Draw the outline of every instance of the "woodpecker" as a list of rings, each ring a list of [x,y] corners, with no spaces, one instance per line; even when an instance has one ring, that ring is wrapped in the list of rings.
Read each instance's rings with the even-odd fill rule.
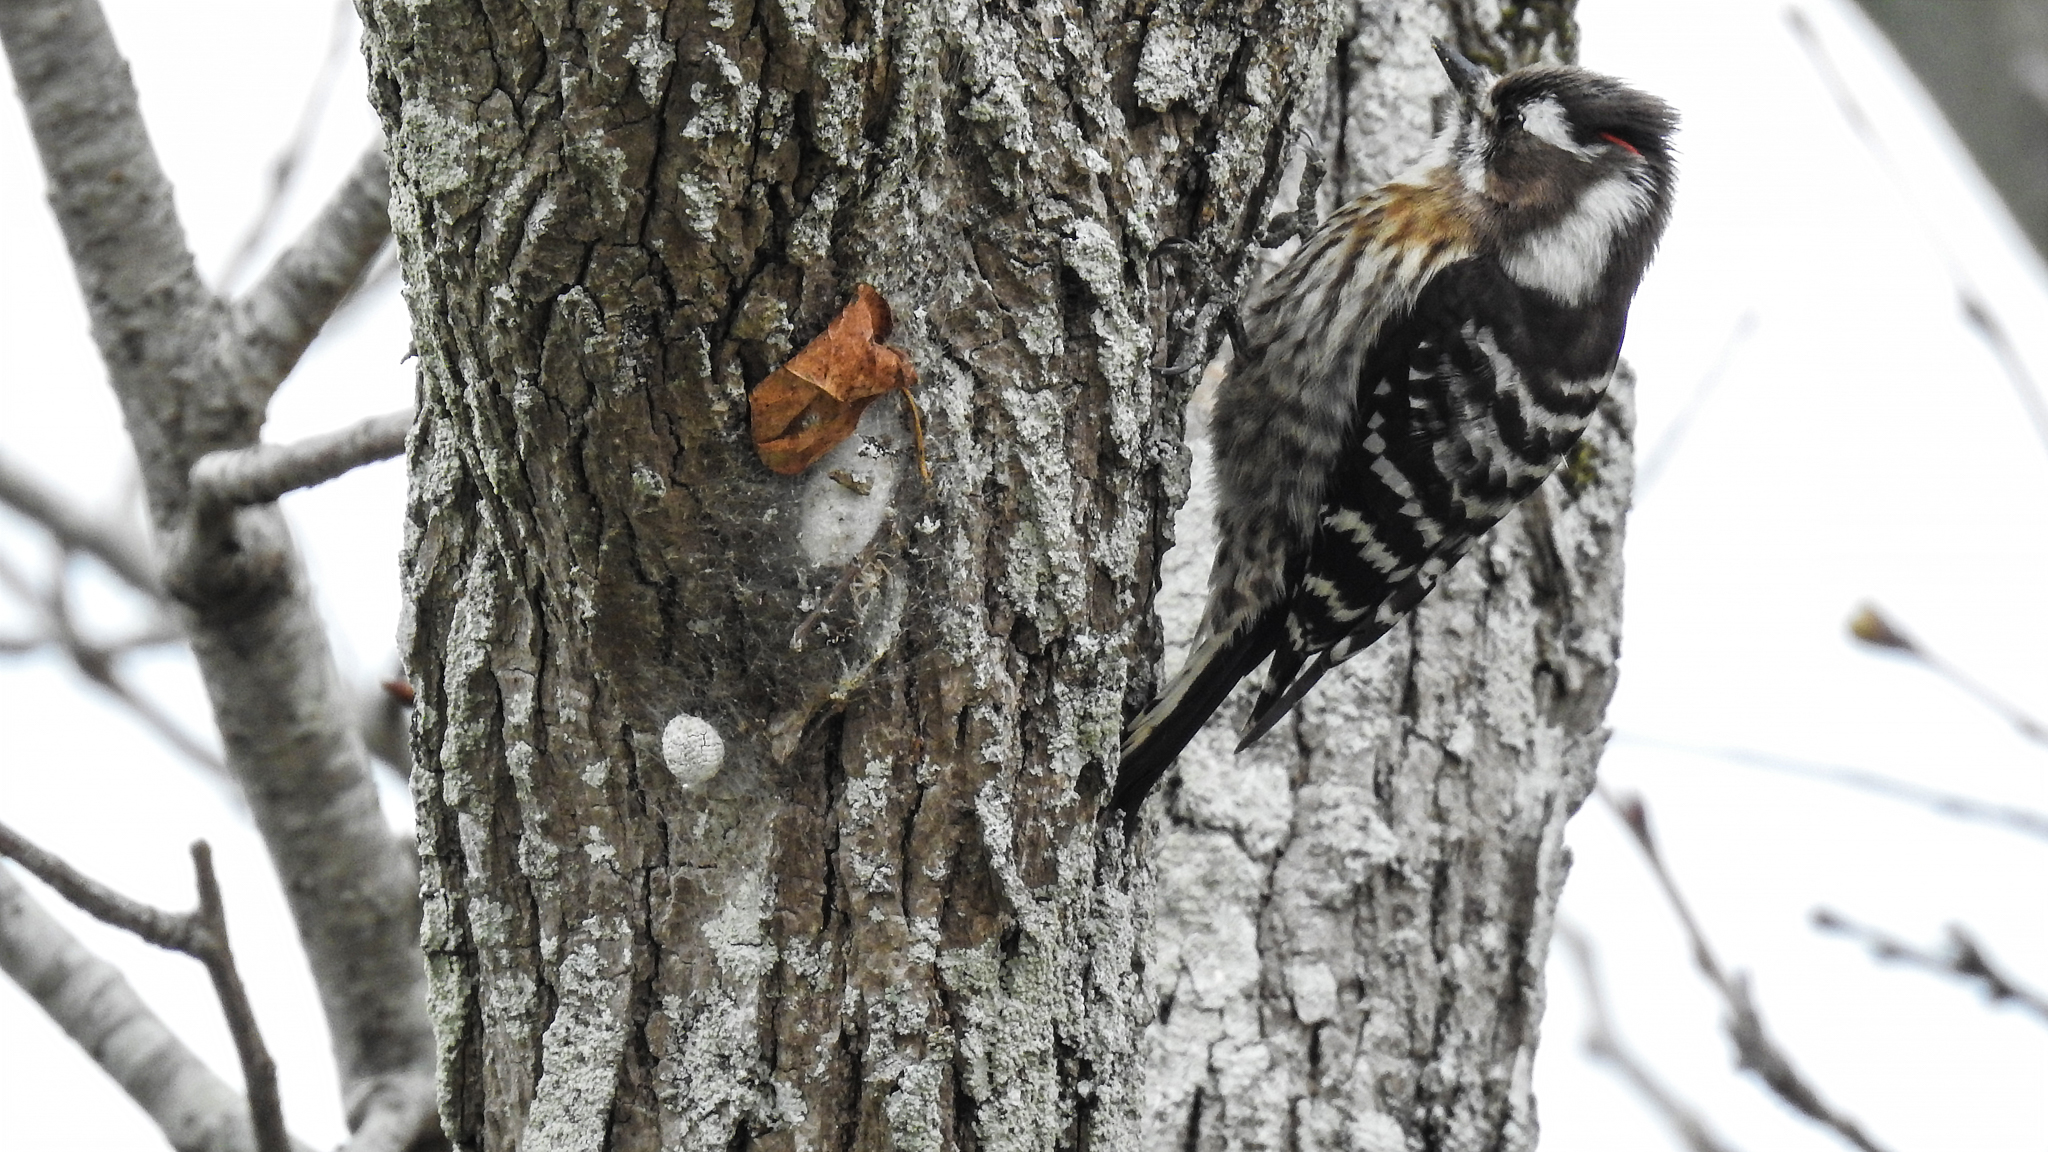
[[[1629,305],[1668,220],[1676,173],[1670,141],[1678,120],[1670,106],[1613,78],[1575,67],[1528,66],[1498,78],[1438,41],[1435,48],[1453,87],[1454,111],[1426,158],[1412,170],[1338,210],[1244,301],[1234,361],[1216,396],[1211,431],[1219,492],[1218,543],[1204,619],[1188,664],[1128,729],[1110,809],[1130,815],[1238,681],[1272,658],[1237,749],[1263,736],[1329,669],[1377,640],[1414,609],[1474,541],[1542,483],[1587,427],[1618,361]]]

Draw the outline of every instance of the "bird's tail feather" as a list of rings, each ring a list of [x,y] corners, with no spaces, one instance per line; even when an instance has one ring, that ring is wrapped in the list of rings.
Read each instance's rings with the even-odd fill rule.
[[[1253,708],[1236,751],[1241,752],[1265,734],[1297,704],[1333,665],[1327,651],[1316,653],[1310,661],[1302,654],[1289,651],[1275,656],[1275,664]]]
[[[1131,814],[1237,684],[1271,653],[1283,633],[1284,608],[1273,610],[1233,629],[1216,633],[1195,650],[1165,691],[1128,729],[1110,810]]]

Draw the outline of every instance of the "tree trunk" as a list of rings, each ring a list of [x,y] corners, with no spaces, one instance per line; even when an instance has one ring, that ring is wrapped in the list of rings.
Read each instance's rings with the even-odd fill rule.
[[[1241,757],[1230,752],[1249,700],[1238,697],[1181,757],[1178,779],[1168,779],[1157,846],[1156,980],[1162,1005],[1147,1038],[1147,1149],[1520,1150],[1536,1145],[1530,1074],[1543,1007],[1543,967],[1566,868],[1563,828],[1592,788],[1619,646],[1622,529],[1632,477],[1633,385],[1624,370],[1580,448],[1546,487],[1477,544],[1408,622],[1330,676],[1279,729]],[[1538,4],[1497,30],[1455,3],[1402,9],[1363,4],[1340,40],[1319,135],[1329,143],[1334,202],[1362,192],[1415,161],[1428,144],[1430,98],[1443,84],[1426,37],[1443,34],[1497,67],[1568,54],[1575,38],[1568,15]],[[1195,491],[1181,513],[1159,603],[1175,667],[1198,621],[1213,538],[1213,497],[1198,450]]]
[[[1191,339],[1184,321],[1233,270],[1272,200],[1304,84],[1321,77],[1334,15],[1319,4],[1169,5],[1093,12],[1060,6],[564,3],[363,0],[374,93],[390,135],[395,225],[422,363],[406,564],[426,934],[448,1135],[463,1148],[1128,1148],[1138,1139],[1140,1035],[1154,1008],[1144,974],[1147,868],[1093,818],[1115,766],[1120,727],[1152,686],[1159,639],[1149,608],[1164,524],[1185,490],[1184,385],[1147,370]],[[880,288],[920,378],[927,484],[898,398],[872,406],[858,434],[798,478],[771,475],[749,445],[747,389],[819,332],[863,281]]]
[[[1301,105],[1348,125],[1339,171],[1384,176],[1427,131],[1429,31],[1508,61],[1555,30],[1546,4],[1506,44],[1464,8],[1414,0],[1365,4],[1326,97],[1335,5],[1165,6],[1124,11],[963,6],[523,5],[363,0],[375,94],[390,133],[396,231],[411,293],[423,380],[406,564],[427,943],[448,1135],[464,1148],[1126,1148],[1200,1137],[1206,1147],[1362,1139],[1446,1148],[1525,1143],[1541,957],[1562,866],[1556,831],[1584,791],[1613,656],[1614,555],[1627,446],[1606,431],[1579,494],[1550,492],[1475,552],[1412,631],[1359,662],[1296,727],[1303,760],[1265,752],[1232,768],[1244,812],[1200,814],[1221,761],[1193,761],[1163,837],[1130,848],[1093,818],[1114,770],[1120,727],[1156,679],[1152,578],[1189,471],[1181,418],[1188,390],[1146,369],[1204,336],[1187,322],[1213,294],[1242,287],[1247,242],[1271,209]],[[921,381],[923,453],[897,397],[870,407],[856,435],[795,479],[768,473],[749,445],[747,390],[823,329],[862,281],[879,287]],[[1161,859],[1162,969],[1148,973],[1153,855]],[[1215,932],[1252,946],[1195,960]]]

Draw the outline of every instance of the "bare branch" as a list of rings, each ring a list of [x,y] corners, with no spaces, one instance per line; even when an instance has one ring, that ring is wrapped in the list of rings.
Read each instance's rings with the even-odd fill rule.
[[[1818,929],[1861,941],[1877,960],[1899,963],[1980,983],[1989,999],[1995,1002],[2012,1002],[2048,1022],[2048,998],[2021,985],[1994,963],[1980,944],[1962,925],[1949,925],[1946,947],[1940,950],[1922,948],[1870,926],[1860,924],[1823,907],[1812,912],[1812,922]]]
[[[224,1082],[149,1009],[118,969],[90,951],[39,905],[7,870],[0,867],[0,967],[151,1117],[177,1152],[255,1152],[248,1108],[242,1095]]]
[[[165,583],[187,606],[191,646],[204,676],[228,763],[280,873],[321,996],[346,1090],[434,1067],[433,1034],[425,1012],[425,969],[418,943],[418,888],[408,845],[394,837],[381,809],[374,778],[282,514],[274,503],[234,509],[199,492],[182,523],[165,537]]]
[[[46,174],[52,204],[94,320],[95,336],[103,350],[119,346],[134,363],[155,359],[158,349],[215,302],[199,277],[176,215],[171,191],[149,141],[126,65],[95,0],[13,0],[0,6],[0,33]],[[165,378],[151,385],[161,396],[183,385]]]
[[[241,559],[269,551],[280,577],[260,583],[262,597],[223,598],[230,607],[212,619],[196,611],[191,643],[207,683],[227,757],[280,874],[319,991],[346,1089],[434,1067],[435,1047],[426,1008],[417,878],[409,846],[391,833],[318,612],[314,608],[275,504],[243,509],[235,519]],[[202,559],[202,580],[219,569]]]
[[[399,282],[402,277],[395,246],[386,245],[380,249],[374,262],[338,306],[329,321],[330,326],[348,324],[355,314],[365,309],[385,286]]]
[[[1589,1057],[1613,1068],[1667,1125],[1689,1152],[1733,1152],[1733,1148],[1714,1132],[1697,1111],[1683,1101],[1659,1079],[1644,1060],[1622,1043],[1614,1023],[1591,943],[1577,926],[1560,924],[1558,935],[1580,976],[1588,1006],[1589,1020],[1583,1046]]]
[[[93,322],[93,333],[136,451],[163,554],[162,583],[179,606],[231,768],[279,871],[326,1013],[341,1074],[348,1089],[433,1067],[435,1038],[427,1016],[416,870],[382,815],[374,782],[286,524],[274,505],[251,506],[226,517],[216,502],[190,500],[193,465],[210,452],[255,444],[269,395],[380,244],[388,227],[381,162],[370,156],[304,239],[285,254],[234,314],[200,282],[178,231],[170,194],[144,135],[129,74],[93,0],[8,0],[0,5],[0,27]]]
[[[33,609],[47,624],[51,611],[50,596],[43,590],[36,588],[32,581],[17,569],[4,553],[0,553],[0,584],[13,593],[24,603]]]
[[[259,283],[233,305],[230,331],[241,339],[237,357],[243,384],[253,395],[266,396],[289,374],[307,347],[373,261],[388,236],[389,177],[381,141],[366,150],[353,171],[302,236],[278,258]]]
[[[344,429],[283,445],[260,444],[246,448],[211,453],[194,464],[192,482],[195,498],[212,500],[232,507],[271,503],[289,491],[318,485],[363,465],[402,454],[413,419],[413,409],[408,409],[366,419]]]
[[[172,914],[131,899],[79,873],[63,860],[29,842],[0,822],[0,856],[11,858],[81,909],[152,944],[199,959],[208,970],[238,1051],[246,1085],[256,1152],[293,1152],[283,1121],[274,1065],[258,1028],[230,948],[223,905],[206,841],[192,845],[200,907],[192,914]]]
[[[1920,806],[1945,817],[1993,825],[2038,838],[2048,839],[2048,815],[2017,807],[1996,804],[1930,788],[1853,767],[1807,761],[1746,749],[1695,745],[1625,732],[1616,732],[1611,742],[1658,748],[1746,765],[1775,773],[1825,782]]]
[[[2038,743],[2048,744],[2048,725],[2003,698],[1919,641],[1882,614],[1876,606],[1867,603],[1858,607],[1847,625],[1853,638],[1865,644],[1899,654],[1920,663],[2001,716],[2023,736]]]
[[[135,589],[160,600],[162,593],[155,567],[142,542],[130,534],[118,532],[80,511],[68,500],[0,454],[0,502],[41,526],[63,547],[93,556]]]
[[[101,921],[130,932],[155,946],[196,956],[203,944],[198,935],[199,928],[190,916],[166,912],[127,897],[79,873],[61,859],[26,840],[4,823],[0,823],[0,855],[14,860],[70,902]]]
[[[1736,1049],[1738,1066],[1755,1074],[1781,1100],[1863,1152],[1885,1152],[1853,1120],[1830,1106],[1795,1068],[1786,1052],[1768,1033],[1752,997],[1747,974],[1727,971],[1717,958],[1686,901],[1676,887],[1650,831],[1647,809],[1638,796],[1617,800],[1603,787],[1596,792],[1630,831],[1665,896],[1687,933],[1696,966],[1721,995],[1729,1014],[1723,1025]]]
[[[192,919],[204,931],[202,952],[195,954],[206,964],[235,1043],[244,1076],[258,1152],[291,1152],[291,1142],[284,1125],[274,1060],[268,1052],[231,952],[223,903],[212,864],[210,846],[202,839],[191,846],[200,904]]]

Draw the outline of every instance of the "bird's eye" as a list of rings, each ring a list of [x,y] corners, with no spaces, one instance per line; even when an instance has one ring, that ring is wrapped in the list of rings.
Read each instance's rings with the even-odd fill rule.
[[[1635,145],[1622,137],[1610,132],[1600,132],[1598,137],[1634,155],[1640,156],[1641,152]]]

